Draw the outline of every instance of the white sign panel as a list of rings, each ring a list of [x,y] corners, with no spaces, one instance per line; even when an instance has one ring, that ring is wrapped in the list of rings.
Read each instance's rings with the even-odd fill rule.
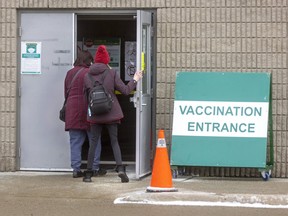
[[[267,137],[267,119],[269,107],[269,102],[233,102],[199,101],[177,101],[176,99],[174,106],[173,129],[173,135],[186,136],[196,136],[219,137]]]
[[[133,78],[136,71],[136,42],[128,41],[126,41],[125,44],[125,81],[129,81]]]
[[[41,74],[41,42],[21,42],[21,74]]]

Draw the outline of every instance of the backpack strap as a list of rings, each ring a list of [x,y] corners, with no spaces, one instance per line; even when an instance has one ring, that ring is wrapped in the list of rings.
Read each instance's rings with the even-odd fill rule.
[[[102,77],[101,81],[103,82],[100,83],[99,81],[95,80],[91,74],[89,72],[88,75],[89,78],[93,84],[93,86],[95,86],[97,81],[99,83],[102,84],[103,84],[107,74],[107,71],[110,69],[106,69],[103,74]]]
[[[110,69],[106,69],[102,76],[102,84],[103,84],[107,74],[107,71]]]
[[[93,84],[94,87],[95,85],[97,84],[95,83],[99,81],[96,81],[90,73],[87,74],[89,78]]]
[[[76,79],[76,78],[84,68],[83,66],[82,68],[78,70],[76,74],[74,75],[69,87],[67,90],[66,95],[67,93],[67,97],[65,97],[65,99],[64,104],[65,104],[69,96],[70,91],[72,87],[72,85]]]

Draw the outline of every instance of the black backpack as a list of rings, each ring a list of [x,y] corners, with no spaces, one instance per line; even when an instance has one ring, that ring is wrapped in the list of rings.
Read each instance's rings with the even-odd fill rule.
[[[107,73],[107,69],[102,76],[102,80],[101,84],[99,81],[94,80],[94,79],[90,73],[88,73],[88,77],[89,77],[93,84],[93,86],[90,90],[88,96],[88,112],[90,116],[100,115],[105,114],[111,111],[112,107],[113,100],[111,96],[107,91],[103,85],[104,80]]]

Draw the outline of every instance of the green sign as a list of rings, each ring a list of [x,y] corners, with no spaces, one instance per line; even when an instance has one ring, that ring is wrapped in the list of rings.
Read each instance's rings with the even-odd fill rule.
[[[173,124],[171,158],[171,165],[200,166],[235,167],[254,167],[258,168],[265,167],[266,163],[267,134],[269,110],[270,82],[270,74],[266,73],[205,72],[178,72],[176,79]]]

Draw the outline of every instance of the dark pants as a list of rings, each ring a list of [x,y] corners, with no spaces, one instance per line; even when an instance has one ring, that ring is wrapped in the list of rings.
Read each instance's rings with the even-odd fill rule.
[[[91,141],[89,149],[88,156],[87,168],[88,170],[92,170],[93,163],[96,149],[99,144],[98,140],[101,135],[102,129],[104,125],[108,130],[110,138],[111,144],[111,148],[112,146],[114,156],[116,163],[117,166],[122,165],[122,159],[121,152],[118,141],[118,129],[117,124],[92,124],[91,127]]]

